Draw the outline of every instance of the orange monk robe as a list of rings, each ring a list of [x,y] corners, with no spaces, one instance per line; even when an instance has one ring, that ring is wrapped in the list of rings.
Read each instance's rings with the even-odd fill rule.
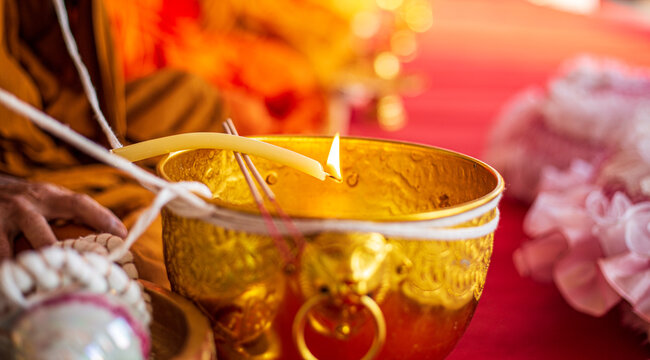
[[[327,94],[342,82],[341,73],[355,53],[350,49],[352,33],[348,22],[322,4],[318,5],[306,1],[282,0],[257,0],[248,4],[238,0],[213,1],[209,0],[113,0],[105,2],[126,80],[136,79],[166,67],[184,70],[200,76],[221,91],[230,110],[229,114],[236,120],[239,133],[244,135],[278,133],[319,133],[329,130],[327,122]]]
[[[198,78],[178,71],[163,70],[125,85],[122,81],[110,35],[107,17],[100,1],[82,1],[68,8],[71,25],[82,58],[88,69],[98,94],[102,111],[120,140],[128,143],[171,134],[194,131],[219,131],[224,111],[220,97],[214,89]],[[95,120],[71,59],[66,50],[52,3],[46,0],[0,0],[0,86],[61,121],[88,138],[107,146],[105,138]],[[26,119],[0,105],[0,172],[29,179],[59,184],[74,191],[87,193],[122,218],[127,227],[133,224],[140,211],[152,202],[153,194],[141,187],[126,175],[114,169],[96,162],[59,140],[42,131]],[[132,248],[141,277],[168,286],[162,258],[160,223],[159,219]]]

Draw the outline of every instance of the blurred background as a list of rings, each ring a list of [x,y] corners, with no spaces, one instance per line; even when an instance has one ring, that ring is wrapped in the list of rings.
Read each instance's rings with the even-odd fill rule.
[[[125,79],[130,82],[162,68],[176,68],[202,75],[224,94],[231,113],[245,134],[286,133],[332,133],[339,131],[353,135],[388,137],[452,148],[476,156],[484,146],[485,133],[502,105],[513,93],[532,84],[542,84],[567,59],[584,53],[619,58],[632,64],[645,65],[650,59],[647,40],[649,19],[647,1],[550,0],[501,0],[497,1],[463,0],[362,0],[246,1],[115,0],[106,2]],[[467,140],[461,146],[455,142],[460,135]],[[445,124],[455,122],[453,135]]]

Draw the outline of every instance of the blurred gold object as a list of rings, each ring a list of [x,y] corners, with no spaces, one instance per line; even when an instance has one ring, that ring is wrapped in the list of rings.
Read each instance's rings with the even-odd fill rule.
[[[389,11],[393,11],[397,9],[402,5],[403,1],[404,0],[377,0],[377,5],[381,8]]]
[[[381,78],[389,80],[395,78],[399,74],[401,66],[398,58],[393,54],[389,52],[383,52],[378,54],[374,61],[374,68],[377,75]]]
[[[422,33],[428,30],[433,24],[432,8],[429,0],[407,0],[403,10],[403,17],[409,29],[418,33]]]
[[[416,38],[414,34],[406,30],[400,30],[391,36],[390,41],[390,45],[391,51],[400,56],[405,58],[409,58],[415,54],[417,50],[417,42]]]
[[[153,320],[150,328],[151,332],[152,346],[150,358],[157,360],[216,360],[216,354],[213,337],[209,322],[189,300],[147,281],[140,280],[144,287],[145,292],[150,295],[153,315]]]
[[[388,95],[380,98],[377,104],[377,118],[381,127],[386,130],[391,131],[395,131],[401,129],[406,124],[406,112],[401,97],[394,95]]]
[[[442,359],[451,351],[469,323],[482,291],[492,251],[493,234],[479,238],[456,241],[421,240],[386,237],[379,233],[349,233],[323,232],[305,235],[306,244],[294,274],[285,274],[279,254],[270,237],[225,229],[197,220],[182,218],[166,210],[163,214],[163,238],[167,271],[174,290],[194,300],[211,318],[220,354],[233,358],[292,358],[309,357],[330,358],[345,354],[361,357]],[[398,222],[407,227],[419,222],[465,213],[495,199],[503,190],[503,181],[496,171],[477,160],[455,153],[427,146],[369,139],[340,138],[341,182],[320,181],[281,165],[253,157],[256,166],[273,190],[285,211],[294,218],[369,220],[379,222]],[[173,153],[159,164],[159,174],[172,181],[194,180],[204,182],[212,191],[215,205],[255,214],[256,206],[231,151],[196,150]],[[285,137],[261,137],[260,139],[325,161],[332,141],[329,137]],[[457,226],[464,227],[485,224],[496,217],[496,209]],[[266,344],[268,351],[248,351],[250,344]]]

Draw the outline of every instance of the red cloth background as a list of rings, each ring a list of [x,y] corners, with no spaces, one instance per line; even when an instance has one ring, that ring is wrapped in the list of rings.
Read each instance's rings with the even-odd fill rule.
[[[429,85],[422,94],[405,100],[409,121],[404,129],[391,133],[382,131],[373,123],[356,122],[351,125],[350,134],[411,141],[447,148],[480,158],[490,131],[501,107],[516,92],[528,86],[542,86],[564,60],[585,53],[619,58],[631,64],[650,66],[650,27],[640,21],[637,14],[622,6],[604,2],[598,13],[587,16],[575,15],[533,5],[523,0],[433,0],[434,27],[420,38],[421,52],[418,58],[407,66],[407,70],[420,72]],[[502,220],[496,233],[494,251],[485,289],[472,323],[448,359],[650,359],[650,347],[642,336],[620,324],[620,311],[614,310],[602,318],[594,318],[577,312],[567,305],[553,284],[542,284],[518,275],[512,261],[512,252],[526,239],[521,228],[527,206],[507,199],[501,203]]]

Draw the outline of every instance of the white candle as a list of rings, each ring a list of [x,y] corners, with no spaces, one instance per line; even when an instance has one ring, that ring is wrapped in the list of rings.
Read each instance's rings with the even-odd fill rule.
[[[131,161],[136,161],[177,151],[195,149],[224,149],[261,157],[290,167],[312,176],[323,181],[327,175],[318,161],[293,151],[254,139],[220,133],[201,132],[197,133],[188,133],[157,138],[111,150],[116,154],[121,156]]]

